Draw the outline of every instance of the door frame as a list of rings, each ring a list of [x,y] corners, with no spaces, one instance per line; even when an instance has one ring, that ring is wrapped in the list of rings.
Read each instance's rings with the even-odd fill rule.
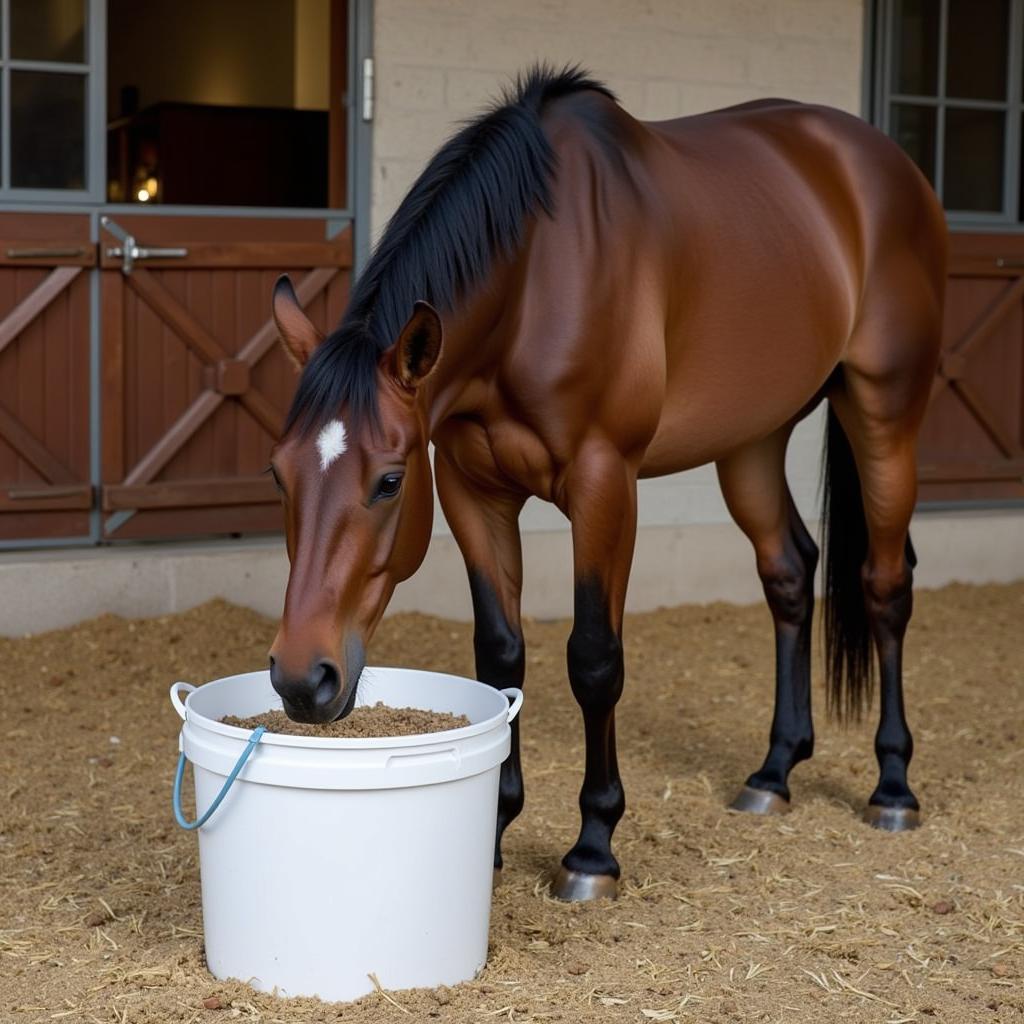
[[[220,207],[216,206],[148,206],[144,204],[114,204],[105,202],[106,154],[106,78],[107,0],[88,0],[86,142],[87,149],[88,189],[80,191],[0,189],[0,208],[13,212],[32,213],[82,213],[90,216],[90,241],[99,245],[107,241],[99,224],[102,215],[162,216],[239,217],[253,219],[289,218],[325,220],[327,241],[351,225],[353,233],[353,277],[359,274],[369,257],[372,165],[372,122],[373,0],[348,0],[348,59],[345,105],[347,112],[347,199],[343,208]],[[101,272],[98,265],[90,274],[90,481],[98,495],[102,484],[101,449]],[[132,543],[103,541],[103,512],[98,500],[91,511],[89,535],[77,537],[0,541],[0,550],[95,546],[102,543]],[[10,45],[6,14],[10,0],[0,0],[0,27],[4,47]],[[2,74],[3,95],[7,95],[10,67],[5,61]]]

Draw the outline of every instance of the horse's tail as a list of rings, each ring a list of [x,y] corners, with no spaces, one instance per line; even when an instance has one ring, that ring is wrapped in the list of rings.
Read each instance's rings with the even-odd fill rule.
[[[862,585],[861,571],[867,557],[868,535],[858,473],[851,446],[833,409],[829,403],[823,459],[822,547],[825,552],[825,594],[824,629],[828,712],[838,718],[858,719],[871,700],[874,681],[870,631]]]

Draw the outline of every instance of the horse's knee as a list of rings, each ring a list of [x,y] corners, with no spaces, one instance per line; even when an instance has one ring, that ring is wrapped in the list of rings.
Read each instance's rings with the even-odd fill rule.
[[[525,675],[525,643],[521,633],[502,623],[502,628],[482,628],[478,626],[474,634],[474,649],[479,674],[482,680],[492,685],[502,687],[520,685]]]
[[[817,560],[817,546],[806,558],[802,552],[786,551],[758,558],[758,572],[762,582],[767,602],[776,620],[791,626],[801,626],[808,622],[813,612],[813,593],[811,585]]]
[[[614,707],[622,693],[624,669],[623,647],[620,639],[613,631],[604,629],[596,630],[575,627],[570,635],[567,646],[568,669],[572,691],[583,712],[605,712]]]

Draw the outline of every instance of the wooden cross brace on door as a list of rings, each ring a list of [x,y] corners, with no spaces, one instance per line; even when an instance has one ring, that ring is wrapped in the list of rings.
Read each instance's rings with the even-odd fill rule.
[[[105,530],[110,535],[139,509],[169,507],[175,504],[227,504],[277,500],[270,483],[262,478],[234,480],[214,492],[206,481],[154,483],[154,479],[228,397],[239,402],[272,437],[278,438],[283,425],[281,414],[252,383],[252,369],[269,352],[279,337],[273,318],[268,318],[232,357],[195,316],[164,288],[150,271],[136,265],[130,277],[119,275],[120,280],[110,282],[109,288],[130,287],[169,326],[204,364],[204,388],[172,425],[142,457],[119,484],[107,485],[103,493],[103,511],[114,513],[106,521]],[[301,306],[307,306],[343,268],[334,266],[314,268],[295,288]]]
[[[43,484],[10,487],[0,490],[0,511],[5,509],[22,512],[54,510],[88,510],[92,505],[92,487],[47,448],[26,425],[0,403],[0,437],[43,478]],[[29,249],[4,249],[10,259],[32,260],[32,265],[43,265],[55,258],[75,258],[80,264],[57,266],[0,321],[0,353],[15,340],[78,277],[88,260],[94,259],[94,250],[82,244],[70,247],[53,246]]]
[[[943,482],[947,479],[961,480],[967,477],[980,480],[1020,480],[1024,463],[1024,448],[1016,437],[1005,428],[973,383],[967,379],[968,363],[983,345],[994,336],[1005,320],[1024,299],[1024,276],[1011,277],[1004,289],[974,322],[966,332],[942,352],[931,394],[931,402],[948,387],[982,429],[1006,461],[988,460],[973,466],[957,466],[946,469],[940,466],[921,466],[921,479],[930,482]]]

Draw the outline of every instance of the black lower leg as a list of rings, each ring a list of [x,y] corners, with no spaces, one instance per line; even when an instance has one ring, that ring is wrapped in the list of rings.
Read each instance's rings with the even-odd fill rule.
[[[919,804],[907,782],[907,770],[913,754],[913,740],[905,716],[902,680],[902,655],[905,632],[912,613],[912,572],[908,564],[901,579],[880,584],[867,571],[863,580],[868,617],[878,651],[880,682],[881,709],[879,726],[875,739],[875,749],[880,771],[879,783],[868,803],[876,807],[918,810]]]
[[[470,582],[475,621],[474,642],[477,679],[496,688],[522,687],[525,674],[525,647],[520,627],[510,624],[502,608],[495,589],[483,575],[471,571]],[[511,752],[501,766],[494,858],[494,868],[502,868],[501,839],[506,828],[522,810],[524,802],[524,790],[520,758],[519,721],[518,717],[511,723]]]
[[[612,834],[624,811],[624,795],[617,764],[615,740],[614,709],[623,689],[624,671],[623,651],[620,636],[611,626],[607,599],[599,583],[582,581],[576,586],[574,626],[567,647],[570,684],[583,715],[586,750],[584,779],[579,798],[582,821],[578,841],[562,860],[568,870],[586,874],[619,877],[619,866],[611,851]]]
[[[788,775],[796,764],[812,756],[814,743],[810,687],[810,645],[814,601],[813,584],[818,552],[813,540],[805,532],[793,534],[783,556],[760,568],[766,598],[773,616],[776,642],[776,679],[775,706],[770,735],[770,748],[762,767],[747,779],[747,785],[753,789],[770,791],[789,801]]]

